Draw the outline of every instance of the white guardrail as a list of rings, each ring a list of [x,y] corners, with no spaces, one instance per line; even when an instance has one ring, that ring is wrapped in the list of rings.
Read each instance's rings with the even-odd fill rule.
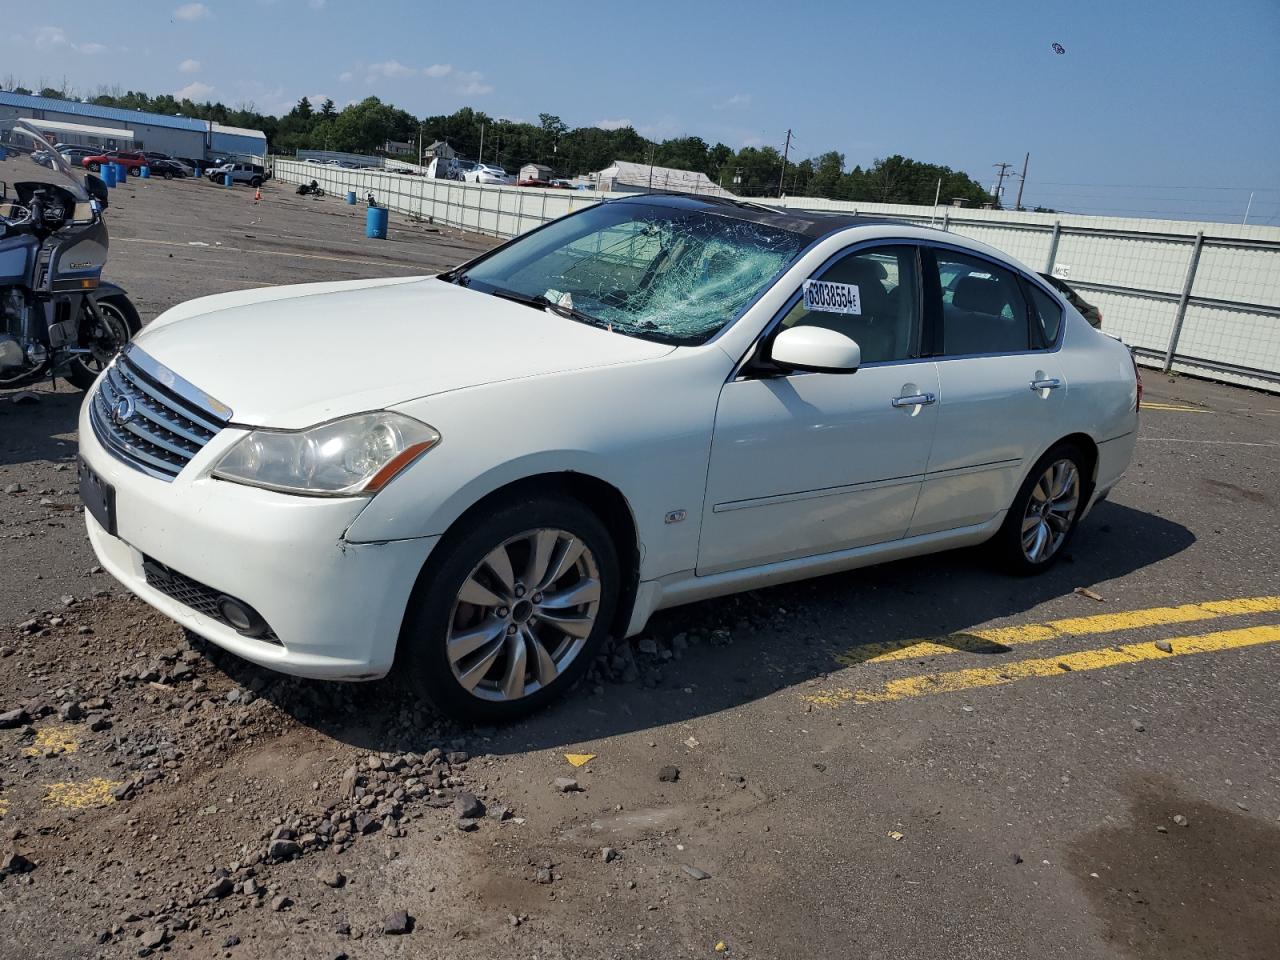
[[[789,196],[762,202],[799,209],[844,211],[940,228],[989,243],[1036,269],[1060,275],[1103,312],[1103,328],[1133,346],[1143,364],[1280,393],[1280,228],[1228,224],[865,203]],[[434,223],[504,238],[518,235],[547,221],[621,194],[481,185],[274,158],[274,176],[290,184],[317,181],[328,193],[341,196],[353,190],[362,203],[369,194],[391,211]]]

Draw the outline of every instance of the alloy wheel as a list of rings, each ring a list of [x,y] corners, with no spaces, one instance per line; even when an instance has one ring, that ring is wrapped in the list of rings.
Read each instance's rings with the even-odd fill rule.
[[[472,570],[458,591],[449,623],[446,654],[455,678],[472,696],[491,701],[511,701],[525,698],[550,685],[582,651],[595,625],[602,592],[597,560],[581,538],[563,529],[541,528],[520,533],[494,548]]]
[[[1021,546],[1026,559],[1035,564],[1043,563],[1055,555],[1070,531],[1078,509],[1080,490],[1079,472],[1074,462],[1068,459],[1060,459],[1049,465],[1032,488],[1025,508],[1021,531]]]

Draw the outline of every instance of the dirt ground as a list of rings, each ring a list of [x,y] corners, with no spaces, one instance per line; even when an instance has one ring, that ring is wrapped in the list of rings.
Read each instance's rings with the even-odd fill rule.
[[[445,723],[387,681],[355,686],[298,681],[262,671],[184,635],[101,573],[85,539],[75,490],[75,416],[81,396],[62,384],[28,405],[0,393],[0,957],[443,958],[1124,958],[1162,960],[1275,957],[1280,938],[1280,543],[1280,397],[1149,373],[1140,445],[1127,479],[1086,521],[1065,562],[1038,579],[1010,580],[966,550],[664,611],[643,637],[615,647],[567,701],[515,727],[472,729]],[[180,300],[239,287],[439,270],[488,247],[490,240],[393,220],[389,242],[364,239],[362,207],[294,197],[289,186],[269,184],[259,205],[247,188],[134,181],[112,195],[110,277],[133,293],[148,320]]]

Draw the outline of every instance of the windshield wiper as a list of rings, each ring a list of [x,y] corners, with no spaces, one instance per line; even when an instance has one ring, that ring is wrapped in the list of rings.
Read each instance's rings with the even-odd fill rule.
[[[542,295],[529,295],[501,288],[494,288],[490,292],[493,296],[519,303],[541,310],[548,309],[560,316],[598,327],[612,327],[609,323],[574,308],[554,302]]]

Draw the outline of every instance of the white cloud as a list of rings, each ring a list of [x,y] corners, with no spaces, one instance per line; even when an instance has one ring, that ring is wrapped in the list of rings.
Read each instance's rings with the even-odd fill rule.
[[[652,140],[664,140],[676,136],[682,132],[681,125],[675,118],[669,115],[665,115],[657,120],[636,128],[641,135]]]
[[[483,95],[493,92],[494,86],[485,82],[483,74],[477,71],[461,71],[455,74],[458,82],[456,89],[460,93],[466,95]]]
[[[68,45],[69,41],[63,29],[55,26],[43,26],[37,28],[31,36],[31,43],[38,50],[49,50]]]
[[[174,93],[175,98],[179,100],[188,99],[195,101],[206,99],[213,93],[215,88],[211,85],[198,81],[194,81]]]
[[[611,131],[633,126],[632,121],[628,118],[618,118],[616,119],[604,119],[596,121],[594,126],[602,130]]]
[[[343,71],[337,78],[339,82],[350,82],[353,78],[353,73],[350,71]]]
[[[717,110],[736,109],[741,109],[751,106],[752,99],[751,94],[737,93],[720,102],[713,104],[713,108]]]
[[[326,0],[308,0],[309,7],[313,10],[319,10],[324,8],[326,4]]]
[[[201,64],[198,60],[187,58],[180,63],[178,68],[181,73],[190,74],[198,73],[201,68]]]
[[[412,76],[416,73],[415,69],[407,66],[394,59],[383,62],[367,65],[367,81],[370,82],[378,77],[397,79]]]
[[[95,55],[107,51],[107,46],[97,42],[77,43],[71,41],[63,29],[56,26],[42,26],[37,28],[25,39],[36,49],[42,51],[50,51],[62,49],[68,47],[80,53],[88,55]]]
[[[758,136],[749,136],[742,138],[740,144],[740,148],[753,147],[759,147],[764,145],[764,139]]]
[[[210,9],[203,3],[196,2],[184,4],[176,8],[173,15],[176,19],[191,22],[206,18],[210,16]]]
[[[454,70],[452,64],[433,64],[425,68],[422,71],[425,76],[433,78],[438,78],[446,76]]]

